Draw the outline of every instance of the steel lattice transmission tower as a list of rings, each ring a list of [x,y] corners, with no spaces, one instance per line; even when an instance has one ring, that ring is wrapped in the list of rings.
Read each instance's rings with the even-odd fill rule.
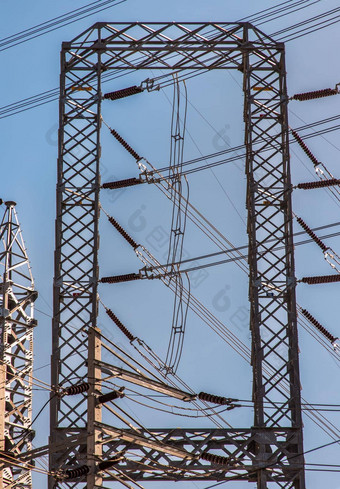
[[[102,470],[115,454],[127,450],[135,454],[133,460],[116,461],[115,466],[124,477],[134,480],[245,480],[257,483],[258,489],[270,487],[304,489],[304,468],[293,255],[290,169],[289,165],[285,47],[248,23],[134,23],[99,23],[62,46],[60,113],[54,296],[52,383],[57,389],[88,382],[87,392],[73,397],[52,397],[51,405],[50,469],[56,476],[50,478],[50,489],[60,487],[84,487],[92,489],[116,480],[109,470]],[[101,422],[101,404],[95,401],[101,393],[101,335],[97,326],[98,232],[100,178],[99,174],[102,80],[103,74],[142,69],[177,71],[234,69],[243,73],[249,249],[249,292],[251,312],[254,423],[252,427],[216,429],[177,429],[147,430],[139,435]],[[213,450],[230,462],[229,466],[202,460],[199,454]],[[163,471],[156,462],[162,457]]]
[[[34,317],[33,304],[37,297],[30,266],[17,215],[15,209],[15,202],[8,201],[0,224],[0,348],[0,451],[2,458],[0,469],[0,488],[13,487],[24,489],[32,489],[31,473],[29,462],[20,462],[24,454],[31,450],[31,444],[34,434],[31,426],[32,422],[32,385],[33,363],[33,328],[37,323]]]

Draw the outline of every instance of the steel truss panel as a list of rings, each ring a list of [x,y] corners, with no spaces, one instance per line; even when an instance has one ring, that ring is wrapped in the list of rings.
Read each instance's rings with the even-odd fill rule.
[[[182,449],[189,453],[198,454],[206,451],[225,457],[230,461],[225,465],[203,461],[205,460],[176,457],[125,439],[125,433],[121,434],[119,430],[103,427],[103,441],[107,446],[106,453],[112,457],[115,453],[127,453],[114,468],[119,469],[124,476],[138,481],[155,480],[241,480],[256,481],[261,466],[266,473],[268,482],[282,483],[287,483],[287,473],[292,480],[299,478],[299,472],[303,469],[296,450],[299,438],[298,430],[292,429],[206,429],[154,429],[141,432],[143,436],[152,442],[154,436],[166,445]],[[255,446],[260,443],[266,447],[266,455],[260,462],[256,453]],[[107,470],[102,481],[114,480],[115,472]],[[135,437],[135,432],[130,431],[131,438]]]
[[[35,290],[29,262],[16,211],[14,202],[5,202],[6,208],[0,224],[0,366],[0,450],[4,455],[0,464],[0,489],[13,486],[25,489],[32,489],[30,458],[24,462],[18,462],[32,447],[32,440],[34,436],[32,429],[32,385],[33,363],[33,328],[36,324],[33,314],[33,303],[37,297]]]
[[[223,480],[232,472],[234,479],[256,481],[258,489],[270,487],[304,489],[303,450],[296,320],[294,262],[292,244],[289,155],[288,148],[287,101],[284,56],[284,44],[276,42],[248,23],[133,23],[98,23],[68,43],[63,43],[61,62],[60,120],[57,201],[52,370],[52,382],[56,389],[87,380],[90,385],[89,393],[71,397],[53,397],[51,401],[51,447],[50,468],[53,473],[61,473],[67,469],[87,465],[90,473],[74,480],[60,480],[50,477],[50,489],[60,487],[99,487],[106,480],[115,480],[114,471],[97,472],[96,462],[110,459],[117,451],[127,447],[136,453],[137,460],[122,460],[119,466],[124,476],[137,480]],[[97,307],[98,251],[100,124],[101,79],[111,72],[142,70],[159,69],[173,71],[225,69],[237,69],[244,73],[244,114],[246,133],[247,159],[246,163],[249,252],[252,352],[254,379],[253,397],[255,408],[254,428],[246,430],[204,430],[152,430],[160,440],[167,439],[169,445],[182,446],[195,458],[191,462],[128,441],[101,423],[100,407],[94,403],[94,394],[100,393],[100,385],[95,385],[93,379],[101,377],[95,368],[100,358],[100,333],[96,328]],[[197,458],[206,449],[215,449],[236,461],[232,468],[216,466]],[[79,442],[71,441],[78,430]],[[278,242],[284,245],[284,251],[279,251]],[[89,436],[84,444],[84,432]],[[59,449],[64,441],[64,450]]]

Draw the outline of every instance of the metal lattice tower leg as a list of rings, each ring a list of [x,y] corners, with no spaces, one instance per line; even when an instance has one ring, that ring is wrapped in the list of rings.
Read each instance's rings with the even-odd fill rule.
[[[305,489],[296,317],[294,265],[292,242],[289,160],[287,129],[287,102],[284,45],[273,40],[249,24],[205,23],[99,23],[62,47],[60,115],[53,329],[52,381],[57,390],[73,384],[88,382],[90,390],[75,397],[54,397],[51,402],[50,468],[55,475],[50,478],[50,489],[63,487],[92,489],[116,481],[114,474],[100,472],[99,461],[106,461],[116,453],[127,450],[134,453],[133,460],[115,463],[123,476],[137,481],[152,480],[228,480],[228,469],[233,468],[231,479],[256,482],[258,489],[270,488]],[[101,422],[100,405],[95,404],[94,395],[100,393],[100,368],[100,333],[96,323],[97,311],[99,184],[101,74],[114,70],[133,69],[192,70],[235,69],[244,73],[244,115],[246,131],[247,158],[246,162],[252,347],[252,364],[254,375],[255,420],[253,427],[233,429],[170,429],[152,430],[136,435]],[[192,456],[213,449],[230,461],[230,466],[223,467],[196,457],[179,460],[175,451],[185,447]],[[285,245],[282,251],[273,251],[278,243]],[[164,453],[164,444],[175,448]],[[162,471],[157,462],[161,458],[165,467]]]
[[[17,487],[28,489],[32,488],[31,472],[29,462],[20,462],[21,457],[31,449],[31,444],[34,434],[31,427],[32,419],[32,384],[33,362],[33,327],[37,324],[34,318],[33,304],[37,297],[37,293],[34,289],[34,285],[29,262],[18,219],[15,209],[15,202],[8,201],[0,225],[0,351],[0,450],[3,455],[0,476],[0,488]]]
[[[254,447],[259,462],[265,464],[270,456],[270,438],[274,436],[276,427],[289,427],[295,435],[293,444],[296,454],[303,454],[302,429],[295,286],[292,228],[291,187],[288,142],[287,102],[288,98],[286,89],[284,47],[279,45],[271,58],[259,56],[257,52],[245,54],[243,67],[245,103],[244,108],[246,132],[245,141],[247,152],[246,164],[249,249],[249,294],[251,309],[250,326],[252,334],[253,396],[255,412],[254,427],[263,429]],[[265,488],[271,477],[268,471],[259,470],[257,480],[259,489]],[[304,477],[302,471],[292,482],[292,487],[304,487]],[[303,455],[294,457],[297,467],[303,465]]]

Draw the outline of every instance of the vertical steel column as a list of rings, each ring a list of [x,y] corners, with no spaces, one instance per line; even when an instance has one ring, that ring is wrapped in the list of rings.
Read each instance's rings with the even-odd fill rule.
[[[8,200],[0,226],[0,264],[1,268],[0,275],[0,449],[3,455],[1,461],[5,466],[0,472],[0,488],[17,486],[23,489],[32,489],[31,471],[29,463],[20,461],[22,455],[31,450],[34,433],[32,429],[32,384],[33,362],[33,328],[36,324],[33,314],[33,303],[37,297],[27,254],[15,208],[16,203]]]
[[[51,367],[52,383],[57,395],[52,395],[51,402],[50,470],[56,475],[49,480],[49,488],[63,486],[71,487],[86,485],[90,489],[100,482],[94,471],[99,448],[96,443],[95,422],[100,420],[101,407],[95,403],[95,393],[100,391],[100,381],[98,371],[94,366],[95,360],[100,359],[100,332],[97,327],[98,302],[97,297],[98,266],[99,172],[100,144],[100,78],[101,66],[99,54],[96,63],[90,63],[80,71],[73,70],[74,59],[69,44],[64,42],[62,49],[61,62],[60,123],[59,140],[55,266],[52,334],[53,338]],[[60,395],[62,389],[88,381],[89,387],[87,392],[72,396]],[[69,471],[82,468],[77,474]]]
[[[245,29],[245,51],[243,68],[244,76],[245,112],[245,142],[247,150],[246,166],[249,249],[249,297],[251,309],[250,326],[252,335],[253,396],[255,411],[254,428],[261,429],[254,447],[258,463],[257,482],[259,489],[267,488],[272,476],[264,467],[271,453],[270,445],[275,432],[269,428],[294,428],[295,436],[290,448],[294,454],[282,484],[278,482],[278,487],[302,489],[304,485],[302,431],[297,332],[297,318],[295,296],[294,253],[293,255],[291,192],[288,139],[286,74],[285,69],[284,44],[277,44],[249,52],[247,34]]]

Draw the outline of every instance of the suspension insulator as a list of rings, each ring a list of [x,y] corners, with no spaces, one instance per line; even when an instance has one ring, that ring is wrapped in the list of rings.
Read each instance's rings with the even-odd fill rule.
[[[130,332],[121,322],[117,317],[110,309],[106,308],[106,312],[111,319],[118,327],[122,332],[129,340],[129,341],[133,341],[135,338]]]
[[[206,452],[202,454],[201,454],[200,458],[203,460],[217,464],[222,465],[230,465],[230,458]]]
[[[106,394],[102,395],[98,397],[97,402],[99,404],[105,403],[119,398],[123,398],[125,395],[123,391],[124,391],[124,387],[123,387],[118,390],[115,390]]]
[[[104,99],[115,100],[127,97],[136,94],[143,92],[143,88],[139,86],[132,86],[127,88],[108,93],[103,96]]]
[[[134,249],[135,249],[139,246],[138,245],[128,234],[113,217],[109,216],[108,219],[109,221],[115,228],[125,239],[133,248]]]
[[[62,392],[63,395],[74,395],[82,393],[88,391],[90,387],[89,383],[85,382],[80,384],[71,386],[64,389]]]
[[[198,395],[198,399],[216,404],[224,405],[229,404],[230,404],[231,400],[224,397],[219,396],[210,394],[204,392],[200,392]]]
[[[104,461],[101,461],[98,465],[98,470],[105,470],[115,465],[121,461],[123,457],[119,455],[116,456]]]
[[[125,187],[137,185],[142,183],[142,181],[136,178],[130,178],[128,179],[127,179],[111,182],[104,183],[102,186],[103,189],[114,189],[123,188]]]
[[[90,468],[86,465],[75,468],[66,470],[64,474],[66,479],[71,479],[78,478],[89,473]]]
[[[138,154],[138,153],[134,151],[132,147],[113,129],[110,130],[111,133],[122,146],[138,161],[142,159]]]
[[[307,155],[311,160],[316,167],[319,163],[315,156],[312,153],[296,131],[293,130],[291,131],[293,136],[296,140],[300,146]]]
[[[309,284],[319,284],[326,283],[339,282],[340,280],[340,274],[335,274],[337,275],[316,276],[312,277],[305,277],[301,279],[301,283],[302,282]]]
[[[115,283],[131,281],[140,279],[140,275],[139,274],[132,273],[128,274],[115,276],[103,277],[100,280],[101,283]]]
[[[292,98],[294,100],[303,101],[320,98],[335,95],[339,92],[337,89],[326,88],[326,89],[319,90],[310,92],[307,92],[299,94],[295,94]]]
[[[337,338],[336,338],[323,327],[306,309],[301,309],[301,313],[321,332],[332,344],[336,341]]]
[[[312,182],[301,183],[296,186],[297,188],[302,189],[311,189],[327,187],[340,184],[340,179],[332,178],[334,179],[330,179]]]
[[[297,221],[300,225],[305,231],[314,241],[322,250],[324,252],[328,249],[327,247],[316,235],[300,217],[297,217]]]

